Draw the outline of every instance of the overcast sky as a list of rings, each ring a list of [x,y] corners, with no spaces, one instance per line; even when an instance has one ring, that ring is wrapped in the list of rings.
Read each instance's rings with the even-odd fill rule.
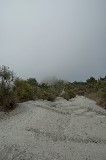
[[[79,81],[84,80],[92,76],[97,77],[106,75],[106,0],[0,0],[0,66],[3,65],[9,66],[11,70],[14,70],[17,75],[23,78],[34,77],[39,81],[40,81],[47,77],[55,76],[60,79],[63,79],[71,81],[77,80]]]

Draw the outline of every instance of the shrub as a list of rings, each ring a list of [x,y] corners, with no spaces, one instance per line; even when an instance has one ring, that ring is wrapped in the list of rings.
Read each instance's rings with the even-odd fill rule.
[[[37,92],[37,98],[40,99],[51,101],[54,101],[57,96],[57,93],[55,89],[50,87],[45,86],[47,87],[41,85],[38,89]]]
[[[32,80],[30,84],[28,80],[24,80],[17,78],[14,83],[14,90],[16,94],[17,95],[20,102],[22,102],[30,100],[34,100],[36,98],[37,88],[32,82]]]
[[[45,99],[49,101],[54,101],[56,97],[53,93],[45,93],[43,99]]]
[[[13,91],[13,85],[15,77],[13,72],[9,70],[9,68],[5,66],[1,66],[3,67],[0,67],[0,104],[3,108],[7,110],[14,107],[16,104],[17,100],[16,96]]]
[[[61,96],[65,99],[68,100],[75,97],[76,95],[72,92],[71,91],[69,92],[70,91],[66,92]]]
[[[97,81],[94,77],[91,77],[85,81],[88,83],[96,83]]]
[[[17,104],[18,100],[16,95],[12,92],[10,94],[5,96],[5,99],[3,99],[2,104],[2,109],[3,111],[7,111],[13,109]]]

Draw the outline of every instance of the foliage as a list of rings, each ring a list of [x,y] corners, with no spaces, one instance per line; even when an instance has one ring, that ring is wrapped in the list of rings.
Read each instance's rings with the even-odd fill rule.
[[[67,100],[68,100],[75,97],[77,95],[82,95],[90,98],[95,100],[97,103],[99,105],[105,108],[106,108],[106,76],[101,78],[101,77],[97,80],[93,77],[91,77],[84,82],[78,82],[76,81],[72,83],[70,82],[66,82],[62,80],[59,80],[55,83],[51,85],[45,84],[47,83],[39,84],[35,78],[30,78],[26,80],[21,79],[19,78],[15,78],[13,71],[10,71],[8,67],[4,66],[3,66],[1,67],[0,68],[0,106],[4,106],[3,107],[8,109],[11,108],[16,105],[16,102],[22,102],[30,100],[43,99],[43,100],[54,101],[56,97],[61,96]]]
[[[65,99],[68,100],[75,97],[76,95],[72,92],[71,91],[69,92],[70,91],[66,92],[61,96]]]
[[[5,66],[1,66],[3,67],[0,67],[0,104],[3,108],[8,109],[13,108],[16,104],[16,99],[17,99],[14,92],[13,91],[13,86],[12,86],[14,82],[15,77],[13,72],[9,70],[9,68]]]
[[[90,79],[87,79],[86,82],[89,83],[96,83],[97,81],[94,77],[90,77]]]
[[[32,86],[38,86],[38,83],[36,79],[34,78],[30,78],[26,80],[28,81],[27,82]]]
[[[29,100],[34,100],[35,99],[37,90],[37,85],[36,87],[37,81],[35,79],[31,79],[31,78],[27,80],[24,80],[17,78],[14,83],[14,91],[17,95],[20,102],[28,101]]]
[[[58,96],[58,92],[56,90],[53,86],[47,86],[47,85],[43,83],[42,85],[39,85],[39,88],[37,94],[37,98],[40,99],[51,101],[54,101],[57,96]]]

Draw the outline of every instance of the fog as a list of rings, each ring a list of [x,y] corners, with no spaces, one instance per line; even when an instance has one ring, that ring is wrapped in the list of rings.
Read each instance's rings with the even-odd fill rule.
[[[97,77],[106,75],[106,10],[106,0],[4,0],[0,0],[0,66],[3,65],[9,66],[12,71],[13,69],[17,76],[19,76],[23,78],[34,77],[39,81],[41,81],[47,77],[55,76],[59,79],[62,79],[70,81],[82,81],[92,76]]]

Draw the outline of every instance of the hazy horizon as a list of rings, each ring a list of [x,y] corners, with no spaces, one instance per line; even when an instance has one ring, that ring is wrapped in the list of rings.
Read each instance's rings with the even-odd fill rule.
[[[41,0],[22,0],[24,1],[19,0],[13,1],[15,0],[0,0],[0,66],[4,65],[7,66],[16,73],[16,75],[22,78],[26,79],[30,77],[35,77],[39,81],[41,81],[47,77],[51,77],[55,76],[59,79],[63,79],[69,81],[84,81],[92,76],[96,78],[102,77],[106,75],[106,16],[106,0]]]

